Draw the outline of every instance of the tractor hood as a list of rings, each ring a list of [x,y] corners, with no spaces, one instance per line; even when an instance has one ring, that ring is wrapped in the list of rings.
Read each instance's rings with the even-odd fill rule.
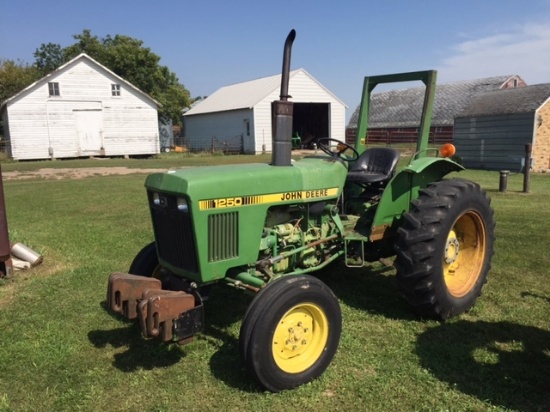
[[[190,202],[191,209],[196,208],[201,201],[239,197],[268,196],[272,201],[267,203],[288,203],[284,200],[295,201],[301,199],[305,202],[320,198],[333,198],[341,194],[348,168],[341,162],[328,157],[311,157],[295,162],[292,166],[282,167],[276,167],[266,164],[244,164],[224,166],[200,167],[170,171],[148,175],[145,184],[147,190],[186,196]]]

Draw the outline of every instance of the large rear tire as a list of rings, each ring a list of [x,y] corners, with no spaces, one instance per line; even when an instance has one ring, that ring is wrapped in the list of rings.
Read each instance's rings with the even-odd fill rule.
[[[434,318],[443,320],[469,310],[476,302],[486,281],[494,246],[494,230],[495,224],[489,198],[479,185],[463,179],[452,179],[437,182],[420,191],[419,198],[413,202],[412,210],[404,214],[402,227],[398,231],[399,237],[396,247],[397,280],[402,294],[414,312],[420,316]]]
[[[337,300],[333,293],[323,282],[310,275],[284,277],[268,285],[255,296],[246,313],[240,332],[240,350],[243,363],[248,372],[264,387],[273,392],[293,388],[317,378],[324,372],[332,360],[338,347],[341,331],[341,311]]]

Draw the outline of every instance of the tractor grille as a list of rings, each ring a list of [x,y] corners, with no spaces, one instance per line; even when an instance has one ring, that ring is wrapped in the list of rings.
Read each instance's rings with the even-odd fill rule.
[[[165,194],[159,194],[160,199],[159,204],[153,204],[153,195],[150,191],[148,194],[151,211],[153,227],[159,256],[162,260],[174,266],[193,273],[198,273],[198,267],[197,254],[191,213],[190,209],[183,211],[178,210],[176,196]]]
[[[213,262],[223,260],[234,258],[238,256],[238,212],[233,212],[231,213],[213,214],[208,217],[208,258],[209,262]]]

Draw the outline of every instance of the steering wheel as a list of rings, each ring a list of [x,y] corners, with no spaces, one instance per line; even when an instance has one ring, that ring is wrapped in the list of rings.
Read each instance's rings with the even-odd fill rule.
[[[325,153],[332,157],[336,157],[346,161],[351,162],[356,161],[359,157],[359,153],[351,146],[344,142],[340,141],[336,139],[326,138],[319,138],[317,142],[318,147]],[[353,156],[351,158],[341,155],[348,150],[348,149],[352,151]],[[333,150],[330,145],[331,142],[337,144],[336,148],[337,149]]]

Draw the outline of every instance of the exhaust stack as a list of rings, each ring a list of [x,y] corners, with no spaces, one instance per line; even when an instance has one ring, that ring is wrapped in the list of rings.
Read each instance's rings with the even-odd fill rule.
[[[280,99],[272,102],[272,166],[291,166],[291,154],[292,144],[291,144],[293,120],[293,103],[288,101],[289,95],[288,96],[290,66],[291,52],[292,44],[296,36],[296,32],[293,28],[287,36],[284,47],[281,82]]]

